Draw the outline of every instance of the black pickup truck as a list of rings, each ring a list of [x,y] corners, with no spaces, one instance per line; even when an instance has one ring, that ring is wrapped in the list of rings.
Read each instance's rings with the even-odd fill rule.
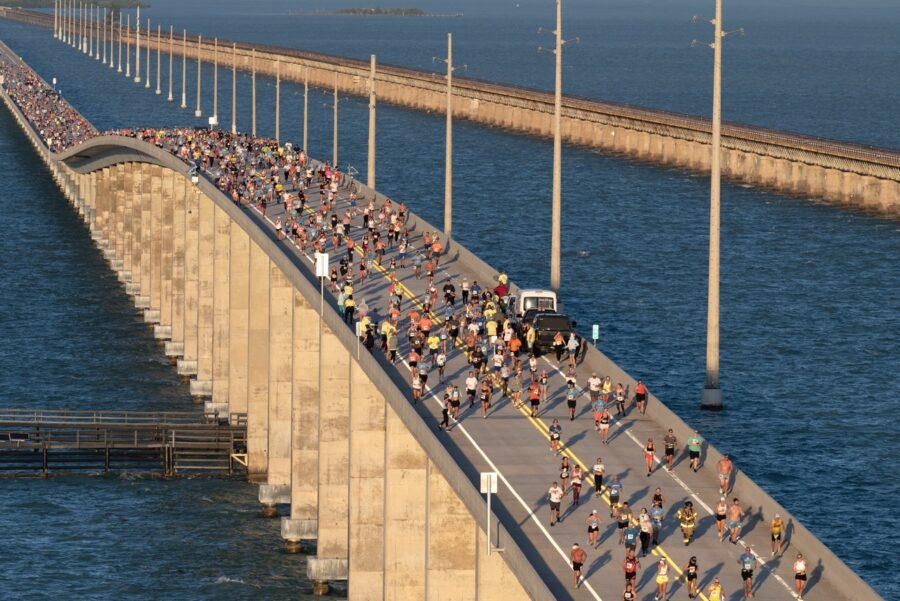
[[[538,356],[544,353],[551,352],[554,337],[558,332],[562,334],[563,339],[567,342],[570,333],[575,332],[574,325],[567,315],[556,313],[539,313],[534,316],[532,326],[535,331],[535,338],[533,347],[534,353]],[[579,338],[579,346],[581,346],[581,342]]]

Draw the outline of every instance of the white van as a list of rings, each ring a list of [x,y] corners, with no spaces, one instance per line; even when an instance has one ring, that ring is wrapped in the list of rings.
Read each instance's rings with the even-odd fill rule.
[[[554,291],[538,289],[520,289],[518,293],[515,303],[516,316],[521,318],[528,309],[535,309],[557,312],[557,297]]]

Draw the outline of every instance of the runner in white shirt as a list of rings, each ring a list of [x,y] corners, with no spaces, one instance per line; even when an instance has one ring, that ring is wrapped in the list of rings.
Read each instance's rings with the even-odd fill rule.
[[[565,493],[555,480],[548,491],[548,498],[550,502],[550,526],[552,527],[556,523],[561,521],[560,516],[560,503]]]

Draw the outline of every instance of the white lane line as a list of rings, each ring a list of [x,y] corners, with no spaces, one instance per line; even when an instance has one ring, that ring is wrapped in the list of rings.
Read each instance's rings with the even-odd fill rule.
[[[767,561],[739,536],[738,541],[742,547],[750,546],[752,552],[757,562],[773,576],[792,596],[796,598],[796,594],[789,584],[776,572],[774,568],[768,565]],[[714,515],[714,511],[682,480],[673,471],[665,470],[666,473],[692,498],[703,508],[707,511],[709,515]],[[643,445],[631,431],[620,423],[620,420],[615,420],[614,426],[626,434],[639,448],[643,449]],[[552,369],[558,373],[565,379],[565,375],[559,367],[554,365],[544,355],[543,359]],[[662,465],[662,461],[659,457],[654,456],[655,464]]]
[[[499,477],[527,513],[530,518],[556,550],[563,559],[564,563],[571,568],[570,558],[560,547],[541,522],[534,512],[519,494],[499,469],[469,433],[461,422],[457,421],[452,429],[459,429],[478,452],[491,469],[497,473]],[[603,600],[596,592],[588,581],[582,577],[580,586],[584,588],[598,601]],[[425,389],[438,405],[443,408],[442,401],[430,386],[426,385]],[[410,365],[404,360],[400,360],[408,369]]]

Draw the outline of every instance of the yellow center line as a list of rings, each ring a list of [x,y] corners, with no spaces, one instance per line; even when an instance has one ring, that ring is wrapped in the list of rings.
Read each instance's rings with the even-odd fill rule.
[[[550,441],[549,427],[538,418],[532,417],[524,402],[514,407],[533,424],[535,428],[546,440]],[[685,574],[681,568],[662,547],[661,544],[650,550],[653,555],[662,556],[678,574],[672,581],[676,582]],[[398,278],[395,283],[402,293],[416,306],[424,311],[424,306],[405,284],[404,285]],[[569,457],[574,464],[587,466],[588,464],[579,459],[568,445],[561,441],[559,443],[560,454]],[[379,271],[386,280],[391,281],[386,268],[377,262],[373,262],[374,268]],[[441,325],[444,321],[431,310],[428,314],[437,325]],[[586,472],[583,477],[595,488],[596,482],[592,473]],[[612,508],[607,489],[601,493],[601,498],[608,506]],[[463,350],[463,355],[468,356],[464,349],[464,345],[460,342],[453,341],[453,346]],[[360,246],[355,246],[354,250],[365,260],[364,252]],[[698,591],[700,598],[704,601],[710,601],[702,591]],[[315,213],[308,205],[306,210],[311,213]],[[632,523],[639,524],[638,520],[632,517]]]

